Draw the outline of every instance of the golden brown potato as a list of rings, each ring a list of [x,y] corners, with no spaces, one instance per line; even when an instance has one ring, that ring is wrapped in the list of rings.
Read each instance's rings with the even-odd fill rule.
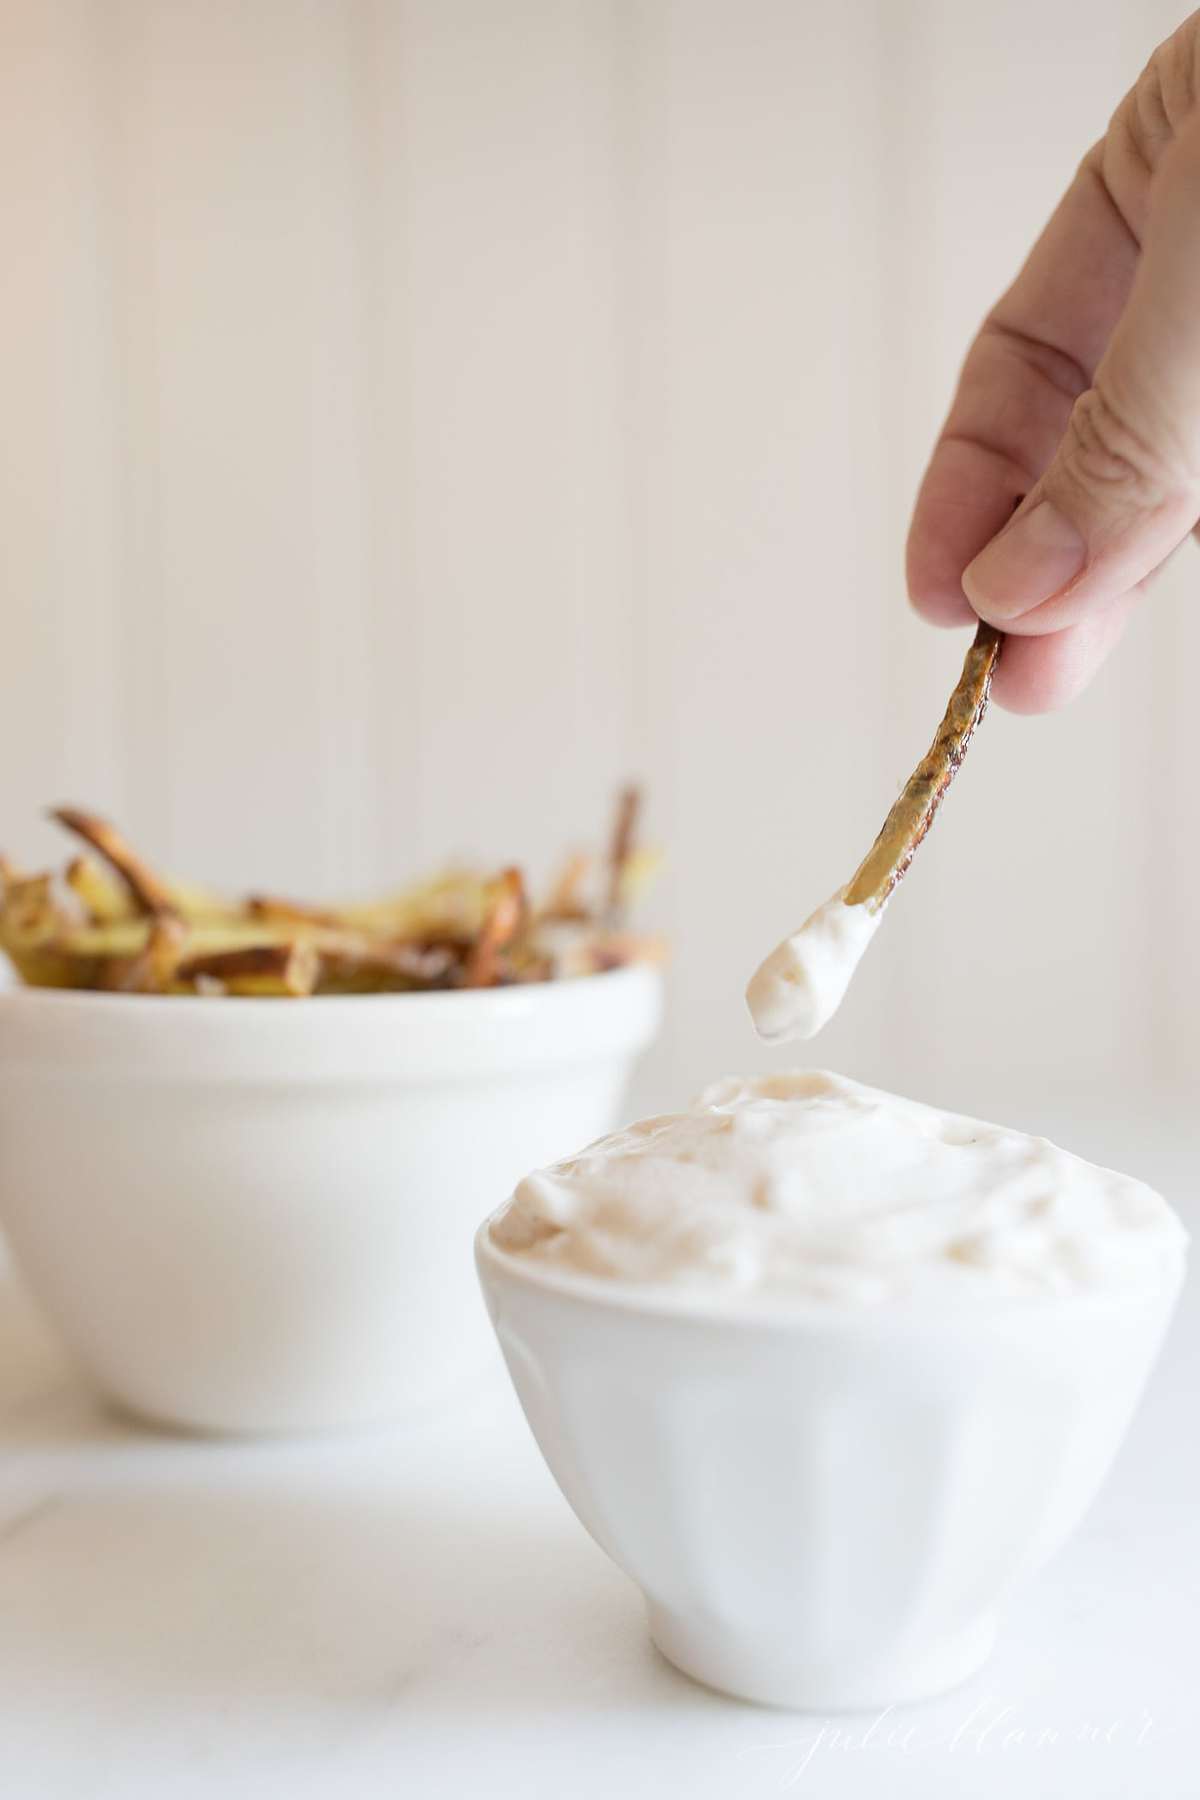
[[[585,891],[593,859],[574,855],[540,907],[530,904],[522,871],[513,865],[491,878],[475,869],[452,868],[375,901],[323,906],[263,893],[229,900],[206,888],[164,878],[148,865],[110,823],[79,808],[58,808],[52,816],[97,854],[74,855],[62,874],[24,875],[0,857],[0,946],[28,985],[91,988],[120,993],[280,996],[386,993],[539,981],[592,973],[657,954],[654,944],[613,928],[634,892],[647,879],[653,858],[633,843],[639,804],[636,789],[622,792],[604,876],[606,893],[590,901]]]

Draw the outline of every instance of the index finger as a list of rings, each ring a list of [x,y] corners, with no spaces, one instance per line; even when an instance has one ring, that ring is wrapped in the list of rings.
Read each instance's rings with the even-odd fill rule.
[[[985,321],[967,356],[954,400],[919,491],[907,546],[907,583],[914,608],[936,624],[959,624],[974,616],[960,584],[963,570],[1006,521],[1015,505],[1050,464],[1076,400],[1088,387],[1130,293],[1137,262],[1148,172],[1142,181],[1115,166],[1107,141],[1090,152],[1014,283]]]

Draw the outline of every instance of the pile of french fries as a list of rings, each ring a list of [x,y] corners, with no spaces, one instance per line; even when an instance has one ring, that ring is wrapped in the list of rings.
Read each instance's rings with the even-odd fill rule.
[[[573,856],[540,904],[531,901],[521,869],[511,866],[494,875],[456,869],[369,903],[323,908],[259,893],[237,901],[160,876],[141,859],[110,823],[75,808],[58,808],[50,815],[87,847],[60,871],[26,875],[0,856],[0,945],[26,985],[146,994],[293,997],[476,988],[587,975],[662,956],[661,942],[627,929],[629,905],[655,871],[657,857],[636,843],[640,795],[632,788],[622,791],[607,857]]]

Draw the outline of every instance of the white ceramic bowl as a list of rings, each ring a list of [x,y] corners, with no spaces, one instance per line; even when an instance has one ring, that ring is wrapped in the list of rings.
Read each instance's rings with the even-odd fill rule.
[[[484,991],[295,1000],[117,996],[15,989],[0,995],[0,1222],[24,1275],[98,1387],[136,1413],[189,1428],[239,1432],[289,1432],[340,1427],[394,1417],[444,1396],[493,1350],[470,1267],[470,1239],[482,1208],[528,1169],[610,1129],[635,1058],[653,1036],[661,1012],[660,980],[651,969],[633,968],[583,979]]]
[[[484,1226],[476,1238],[477,1262],[491,1316],[523,1408],[551,1471],[586,1529],[645,1593],[652,1636],[665,1657],[702,1683],[757,1702],[817,1711],[887,1706],[930,1696],[967,1678],[987,1657],[1008,1589],[1061,1545],[1094,1496],[1117,1450],[1158,1350],[1179,1289],[1138,1297],[1011,1301],[940,1315],[892,1306],[860,1310],[739,1303],[727,1310],[551,1270],[497,1249]]]

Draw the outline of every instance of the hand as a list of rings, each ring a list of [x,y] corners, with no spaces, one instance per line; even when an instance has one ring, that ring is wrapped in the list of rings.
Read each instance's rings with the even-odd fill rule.
[[[957,624],[979,615],[1010,633],[996,676],[995,698],[1015,711],[1038,712],[1062,705],[1084,687],[1116,641],[1147,581],[1200,521],[1200,13],[1161,46],[1079,172],[1015,282],[985,321],[966,359],[955,398],[919,493],[908,541],[908,587],[916,610],[937,624]]]

